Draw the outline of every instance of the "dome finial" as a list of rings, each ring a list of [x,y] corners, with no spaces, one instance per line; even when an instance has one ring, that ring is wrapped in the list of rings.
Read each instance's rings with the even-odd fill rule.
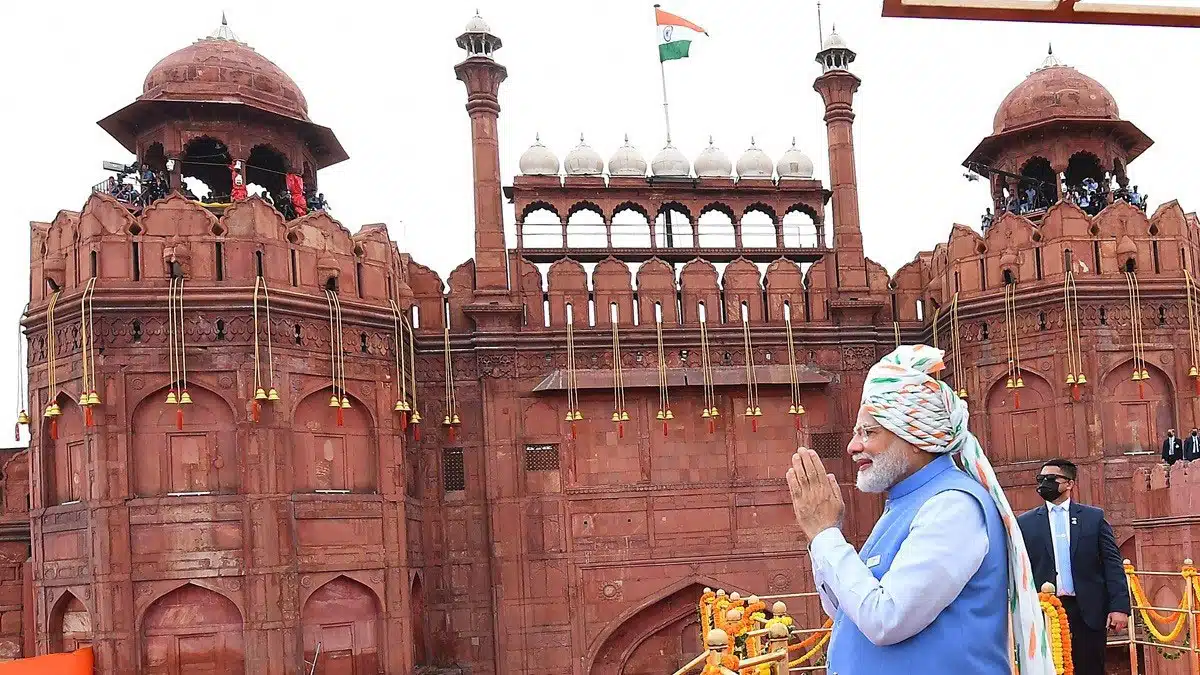
[[[1067,65],[1054,55],[1052,43],[1048,43],[1048,50],[1047,55],[1038,70],[1041,70],[1054,67],[1062,67]]]
[[[580,137],[580,145],[584,145],[584,136],[583,132],[581,132]]]
[[[629,143],[629,137],[628,133],[625,133],[624,136],[624,141],[627,146]]]
[[[795,148],[796,146],[796,138],[794,135],[792,138],[792,148]]]
[[[751,147],[756,147],[756,143],[755,138],[752,134],[751,139]]]
[[[715,145],[714,144],[714,139],[712,135],[710,134],[708,138],[709,144],[711,146]]]
[[[226,15],[222,10],[221,22],[217,29],[208,35],[208,39],[226,40],[236,42],[241,42],[236,34],[229,28]]]
[[[535,132],[535,143],[540,143],[540,132]]]

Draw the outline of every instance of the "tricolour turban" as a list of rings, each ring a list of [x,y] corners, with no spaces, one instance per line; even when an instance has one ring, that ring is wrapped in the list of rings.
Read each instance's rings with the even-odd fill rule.
[[[1009,575],[1009,606],[1018,672],[1024,675],[1054,675],[1054,668],[1047,631],[1032,573],[1030,560],[1016,519],[996,476],[977,439],[969,430],[967,404],[955,394],[952,388],[932,375],[944,368],[943,351],[923,345],[898,347],[869,370],[863,390],[861,405],[883,427],[910,444],[931,453],[958,453],[964,469],[988,491],[999,510],[1007,535]]]

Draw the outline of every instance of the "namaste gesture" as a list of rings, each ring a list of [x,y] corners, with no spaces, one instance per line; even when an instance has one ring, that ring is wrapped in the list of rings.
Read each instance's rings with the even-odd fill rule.
[[[840,488],[834,475],[826,472],[818,456],[813,450],[802,447],[791,458],[791,467],[786,474],[796,520],[810,542],[821,531],[830,528],[840,528],[844,520],[845,507]]]

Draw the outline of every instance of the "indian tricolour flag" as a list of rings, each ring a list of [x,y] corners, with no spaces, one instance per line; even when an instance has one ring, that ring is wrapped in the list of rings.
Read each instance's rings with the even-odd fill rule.
[[[664,11],[655,4],[656,22],[658,27],[660,40],[659,47],[660,61],[674,60],[688,57],[692,38],[697,34],[707,35],[706,31],[698,25],[677,15]]]

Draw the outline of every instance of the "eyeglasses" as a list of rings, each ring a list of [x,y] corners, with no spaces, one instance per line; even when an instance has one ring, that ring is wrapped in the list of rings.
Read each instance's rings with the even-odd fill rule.
[[[853,437],[859,440],[860,442],[865,443],[870,439],[875,432],[882,428],[882,425],[859,425],[853,429]]]
[[[1041,474],[1036,477],[1036,482],[1040,483],[1052,480],[1057,483],[1069,482],[1071,479],[1055,474]]]

